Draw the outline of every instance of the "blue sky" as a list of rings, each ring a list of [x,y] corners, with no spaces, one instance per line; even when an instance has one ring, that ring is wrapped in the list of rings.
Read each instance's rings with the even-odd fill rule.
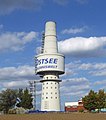
[[[24,88],[28,86],[28,80],[37,80],[40,78],[34,74],[34,57],[37,53],[38,49],[41,45],[42,33],[44,29],[45,22],[51,20],[57,22],[57,36],[58,40],[59,52],[65,54],[65,66],[66,70],[65,74],[61,76],[62,82],[60,86],[61,96],[61,105],[63,110],[64,101],[76,101],[88,93],[90,89],[97,91],[100,89],[104,89],[106,92],[106,11],[106,1],[104,0],[17,0],[0,0],[0,91],[4,90],[7,88]],[[40,103],[41,84],[38,84],[37,91],[37,106],[39,109]]]

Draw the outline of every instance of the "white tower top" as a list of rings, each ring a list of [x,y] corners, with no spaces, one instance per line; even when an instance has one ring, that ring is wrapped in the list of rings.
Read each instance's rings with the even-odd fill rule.
[[[46,23],[45,26],[45,36],[50,35],[51,36],[52,35],[56,36],[56,23],[51,21],[50,21]]]
[[[45,34],[44,47],[44,53],[57,53],[58,52],[57,47],[57,43],[56,38],[57,40],[56,33],[56,23],[51,21],[50,21],[46,23],[45,26]]]

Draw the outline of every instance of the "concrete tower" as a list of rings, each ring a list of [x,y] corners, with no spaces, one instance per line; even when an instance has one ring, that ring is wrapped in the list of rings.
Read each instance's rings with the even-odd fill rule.
[[[45,24],[45,32],[43,38],[42,45],[42,49],[41,54],[37,55],[35,58],[35,70],[36,74],[39,74],[42,78],[41,83],[42,81],[42,87],[41,104],[41,111],[60,111],[60,97],[59,86],[59,82],[61,82],[60,78],[59,80],[59,75],[64,74],[64,55],[58,53],[57,39],[56,32],[56,23],[51,21],[50,21]]]

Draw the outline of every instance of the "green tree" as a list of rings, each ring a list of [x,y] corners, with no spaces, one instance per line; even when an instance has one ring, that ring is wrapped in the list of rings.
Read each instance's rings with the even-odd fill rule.
[[[0,110],[5,111],[3,112],[8,113],[8,110],[11,108],[13,108],[16,102],[17,95],[17,91],[16,90],[8,89],[6,90],[1,92],[0,95]]]
[[[87,110],[92,111],[90,110],[95,110],[97,107],[97,102],[96,104],[97,100],[97,93],[92,90],[90,90],[89,94],[82,99],[83,101],[84,106]]]
[[[19,89],[18,92],[17,97],[20,97],[18,98],[22,99],[23,93],[23,89]]]
[[[30,94],[29,93],[28,89],[26,88],[23,93],[21,97],[21,102],[19,103],[20,107],[22,107],[26,109],[31,109],[33,107],[32,102],[33,98],[32,100],[32,95]]]
[[[105,106],[104,104],[105,107],[103,108],[106,108],[106,91],[105,94]]]
[[[5,111],[3,112],[8,113],[9,109],[14,108],[15,107],[17,98],[20,98],[21,102],[20,101],[17,105],[17,107],[22,107],[26,109],[29,109],[33,107],[32,102],[33,98],[32,100],[32,96],[33,95],[29,94],[29,92],[27,88],[25,90],[21,89],[17,90],[9,89],[6,90],[1,92],[0,95],[0,111]]]
[[[105,94],[104,90],[100,90],[97,92],[92,91],[94,90],[90,90],[89,94],[87,96],[83,97],[83,103],[85,108],[90,111],[93,110],[98,109],[98,111],[102,108],[106,108],[106,92]]]
[[[105,94],[104,90],[99,90],[98,94],[97,95],[97,109],[100,110],[101,108],[105,108],[106,100],[106,92]]]
[[[19,89],[18,91],[17,98],[21,99],[19,100],[22,101],[23,95],[23,89]],[[21,103],[22,104],[20,101],[19,104],[18,102],[16,106],[18,107],[22,107]]]

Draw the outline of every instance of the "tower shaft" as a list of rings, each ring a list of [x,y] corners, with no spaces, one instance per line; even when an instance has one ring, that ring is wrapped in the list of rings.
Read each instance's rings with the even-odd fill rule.
[[[60,82],[57,77],[57,75],[45,75],[44,78],[48,79],[45,81],[46,80],[41,81],[43,82],[42,85],[42,97],[41,100],[42,98],[41,103],[41,110],[46,111],[60,111],[60,101],[59,86],[59,82]]]

